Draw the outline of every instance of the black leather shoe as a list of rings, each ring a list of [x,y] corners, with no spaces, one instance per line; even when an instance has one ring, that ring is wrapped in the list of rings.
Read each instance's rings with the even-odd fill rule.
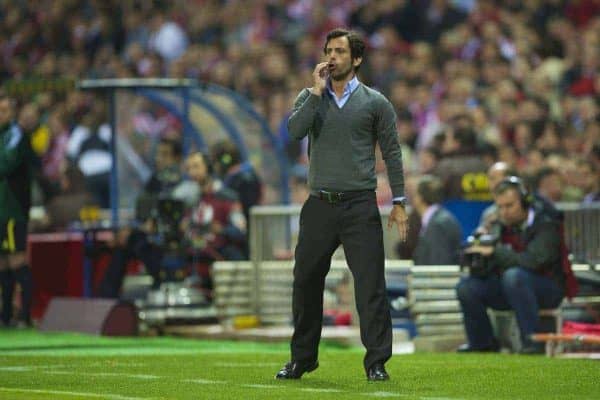
[[[384,381],[389,380],[389,376],[385,369],[383,363],[374,363],[367,371],[367,377],[368,381]]]
[[[522,347],[519,352],[519,354],[528,355],[535,355],[544,354],[545,352],[545,347],[544,343],[538,343],[530,341],[527,341],[523,343]]]
[[[482,353],[489,352],[499,352],[500,348],[499,344],[495,341],[493,343],[487,346],[481,347],[473,347],[469,344],[468,343],[460,345],[457,349],[456,351],[459,353],[484,352]]]
[[[276,379],[300,379],[303,374],[311,372],[318,368],[319,365],[317,360],[313,363],[305,364],[295,361],[291,361],[286,364],[275,376]]]

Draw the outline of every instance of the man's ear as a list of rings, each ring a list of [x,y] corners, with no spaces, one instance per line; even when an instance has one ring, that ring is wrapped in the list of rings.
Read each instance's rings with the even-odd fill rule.
[[[354,67],[358,67],[362,62],[362,57],[359,57],[353,60],[353,65]]]

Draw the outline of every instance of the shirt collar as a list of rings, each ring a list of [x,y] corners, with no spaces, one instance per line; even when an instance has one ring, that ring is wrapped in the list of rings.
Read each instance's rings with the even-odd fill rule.
[[[535,217],[535,212],[533,208],[529,208],[527,217],[525,221],[519,226],[520,231],[524,231],[533,224]]]
[[[429,206],[423,214],[421,221],[422,229],[426,228],[434,213],[439,209],[439,205],[435,204],[430,206]]]
[[[535,213],[533,208],[529,208],[528,212],[528,216],[526,222],[526,227],[530,227],[533,224],[535,216]]]
[[[345,85],[343,95],[347,95],[353,92],[358,87],[360,82],[359,81],[356,75]],[[331,79],[328,79],[327,84],[327,89],[329,93],[333,96],[335,96],[335,93],[332,88],[331,83]]]

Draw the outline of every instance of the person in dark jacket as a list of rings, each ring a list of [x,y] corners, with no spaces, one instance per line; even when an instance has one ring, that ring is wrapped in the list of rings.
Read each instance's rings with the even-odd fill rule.
[[[418,180],[416,193],[411,203],[421,218],[421,228],[416,248],[413,255],[413,261],[415,265],[456,265],[459,261],[459,253],[462,234],[460,224],[454,216],[440,205],[443,195],[441,181],[436,177],[429,175],[424,175]]]
[[[211,149],[210,155],[212,166],[214,170],[215,178],[222,180],[224,186],[234,191],[242,206],[245,219],[248,226],[247,233],[249,236],[250,230],[249,224],[250,220],[250,208],[259,204],[262,198],[262,181],[249,161],[244,161],[240,152],[236,144],[229,140],[225,140],[216,143]],[[249,249],[247,243],[249,242],[248,237],[245,239],[246,244],[242,250],[245,258],[249,258]]]
[[[228,140],[224,140],[215,144],[211,149],[211,159],[216,177],[222,180],[224,185],[232,190],[236,193],[243,208],[243,212],[247,221],[249,221],[249,211],[252,206],[259,204],[262,196],[262,183],[258,175],[252,166],[248,161],[243,161],[238,147],[232,142]]]
[[[489,234],[498,238],[496,245],[474,245],[465,250],[466,253],[482,255],[488,268],[488,273],[476,276],[472,275],[459,281],[456,290],[463,314],[468,343],[460,347],[458,351],[497,351],[499,347],[496,339],[493,335],[492,328],[486,309],[514,310],[523,344],[521,353],[539,353],[542,349],[529,338],[538,328],[538,317],[539,309],[548,308],[556,308],[562,301],[565,294],[565,280],[561,258],[561,228],[560,221],[546,209],[540,206],[527,191],[520,178],[510,176],[499,183],[494,190],[494,197],[498,210],[499,219],[490,227]]]
[[[26,247],[30,204],[31,206],[32,152],[29,138],[14,121],[15,113],[14,100],[0,91],[0,283],[2,294],[2,308],[0,316],[0,324],[7,326],[12,323],[13,309],[13,296],[16,283],[21,286],[21,309],[17,324],[31,325],[30,312],[32,293],[32,280],[30,268],[27,264]]]

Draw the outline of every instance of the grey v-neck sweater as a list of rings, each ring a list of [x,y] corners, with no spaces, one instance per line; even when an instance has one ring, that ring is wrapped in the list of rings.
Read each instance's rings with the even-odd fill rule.
[[[381,93],[366,86],[361,83],[341,109],[326,91],[320,97],[313,94],[307,89],[303,89],[296,99],[292,113],[288,121],[289,134],[298,141],[309,135],[309,155],[310,159],[308,184],[312,190],[348,191],[365,190],[374,190],[377,184],[375,170],[375,143],[379,143],[387,169],[387,173],[394,198],[404,196],[404,186],[402,157],[396,130],[396,115],[391,104]]]

